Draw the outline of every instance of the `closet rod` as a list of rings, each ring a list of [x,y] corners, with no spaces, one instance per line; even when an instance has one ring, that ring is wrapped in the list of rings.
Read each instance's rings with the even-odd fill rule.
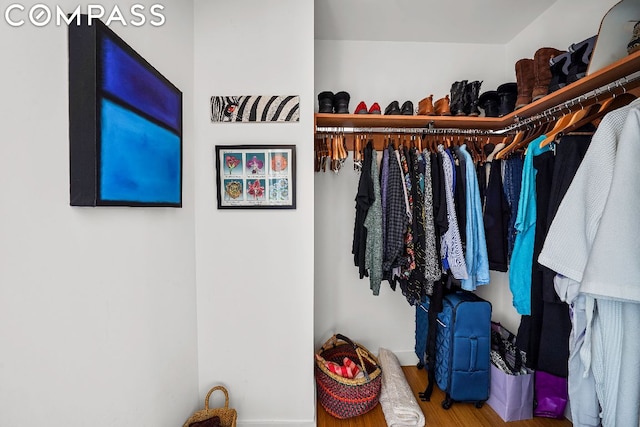
[[[522,119],[516,116],[516,122],[500,130],[494,131],[498,134],[511,133],[536,122],[546,122],[555,118],[555,115],[564,111],[570,112],[572,108],[597,98],[605,94],[613,94],[614,98],[616,95],[613,91],[622,88],[626,93],[626,86],[640,81],[640,71],[627,76],[623,77],[613,82],[595,89],[591,91],[572,99],[568,100],[561,104],[547,109],[535,115]]]
[[[316,133],[321,133],[334,134],[338,133],[353,134],[413,134],[446,135],[481,135],[485,136],[494,134],[496,132],[489,130],[454,128],[434,128],[430,127],[412,128],[390,127],[316,127]]]

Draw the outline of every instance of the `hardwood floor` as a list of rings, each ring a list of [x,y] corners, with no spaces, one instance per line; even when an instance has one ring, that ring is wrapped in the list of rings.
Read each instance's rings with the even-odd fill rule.
[[[450,410],[446,410],[441,407],[441,403],[445,396],[436,385],[430,402],[418,401],[426,420],[426,427],[434,426],[441,427],[482,426],[491,427],[499,426],[518,427],[565,427],[572,426],[571,422],[565,419],[559,420],[536,417],[530,420],[523,421],[505,422],[496,414],[490,406],[485,404],[482,408],[477,409],[474,404],[466,403],[454,403]],[[383,427],[387,425],[380,405],[362,416],[344,420],[337,419],[329,415],[318,403],[317,416],[317,427]],[[419,370],[414,366],[406,366],[402,368],[409,383],[415,395],[426,388],[427,380],[425,370]]]

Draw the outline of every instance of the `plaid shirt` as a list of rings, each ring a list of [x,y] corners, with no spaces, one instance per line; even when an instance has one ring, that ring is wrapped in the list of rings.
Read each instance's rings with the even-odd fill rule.
[[[392,146],[389,144],[389,162],[386,192],[386,220],[385,231],[386,235],[384,241],[386,242],[385,255],[383,262],[383,271],[386,278],[390,279],[392,268],[397,267],[404,250],[404,236],[408,221],[405,205],[405,199],[403,185],[403,174]]]

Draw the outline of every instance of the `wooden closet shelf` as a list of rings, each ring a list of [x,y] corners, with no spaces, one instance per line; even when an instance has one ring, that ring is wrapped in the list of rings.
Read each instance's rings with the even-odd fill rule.
[[[392,115],[348,114],[340,114],[316,113],[316,126],[331,127],[377,127],[400,128],[412,128],[427,127],[432,121],[435,128],[450,128],[483,129],[489,130],[502,127],[503,118],[492,118],[460,116],[436,116],[414,115],[410,116]]]
[[[516,118],[521,119],[528,118],[595,90],[606,86],[640,71],[640,51],[637,51],[595,72],[513,112],[503,117],[497,118],[458,116],[406,116],[396,115],[392,116],[361,114],[315,114],[315,121],[316,127],[362,127],[403,128],[424,127],[433,122],[434,128],[449,128],[495,130],[502,129],[516,122]],[[640,80],[633,80],[625,85],[626,90],[630,90],[640,86]],[[613,91],[616,87],[609,88]]]

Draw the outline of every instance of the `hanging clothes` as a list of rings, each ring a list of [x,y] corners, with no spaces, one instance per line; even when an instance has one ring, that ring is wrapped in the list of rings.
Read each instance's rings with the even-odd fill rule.
[[[411,211],[411,226],[407,228],[407,236],[404,241],[413,260],[410,270],[405,270],[399,282],[403,294],[410,305],[419,305],[425,294],[425,228],[424,197],[423,193],[424,183],[424,165],[418,152],[415,148],[405,149],[405,159],[407,175],[406,173],[407,190],[410,192],[409,207]]]
[[[441,152],[431,154],[432,178],[433,199],[434,217],[435,228],[436,232],[438,253],[441,253],[440,242],[441,238],[447,231],[449,226],[447,208],[445,185],[443,166],[443,157]]]
[[[487,170],[484,162],[478,162],[476,166],[476,174],[479,187],[479,191],[482,204],[483,214],[486,204],[486,196],[487,178],[488,180],[487,174]]]
[[[466,241],[466,234],[465,234],[467,218],[466,217],[466,166],[464,157],[460,152],[460,146],[454,146],[450,153],[453,157],[455,182],[454,194],[454,198],[458,228],[460,230],[461,242],[463,250],[465,249]]]
[[[369,273],[370,287],[374,295],[379,295],[379,292],[382,279],[382,259],[383,255],[382,244],[382,213],[380,183],[378,170],[377,153],[373,148],[373,144],[371,140],[367,143],[367,147],[371,146],[371,177],[373,184],[373,188],[374,200],[367,212],[364,224],[366,232],[365,267]]]
[[[516,234],[515,225],[517,214],[522,181],[522,174],[524,159],[519,156],[513,156],[504,160],[504,177],[503,182],[506,199],[510,209],[507,231],[507,260],[509,264],[512,255]]]
[[[537,369],[562,377],[568,377],[569,339],[571,328],[571,322],[568,304],[560,300],[555,290],[553,280],[556,273],[536,262],[552,221],[562,200],[574,177],[588,149],[595,127],[589,125],[562,137],[556,145],[555,150],[554,165],[545,209],[542,204],[538,203],[538,215],[536,227],[541,229],[536,234],[536,241],[534,251],[534,268],[542,273],[539,294],[541,301],[535,303],[542,305],[542,317],[540,327]],[[534,303],[532,290],[532,308]],[[542,198],[538,193],[538,201]],[[542,186],[537,183],[537,189]],[[538,169],[538,176],[542,175]]]
[[[400,147],[398,150],[401,168],[403,175],[403,179],[405,199],[405,210],[408,220],[404,233],[404,256],[400,266],[400,278],[404,279],[408,279],[411,271],[415,269],[416,263],[415,259],[413,217],[413,210],[414,202],[413,198],[414,184],[409,164],[410,160],[407,151],[405,147]]]
[[[425,241],[425,294],[429,296],[433,294],[434,282],[438,281],[441,277],[442,273],[438,248],[436,242],[438,238],[436,235],[434,219],[434,210],[433,205],[434,203],[431,173],[432,166],[430,153],[425,149],[422,156],[425,170],[424,175],[424,187]]]
[[[539,145],[544,139],[543,135],[529,144],[524,163],[522,184],[515,227],[517,231],[512,258],[510,263],[509,274],[510,287],[513,297],[513,304],[520,315],[531,315],[531,275],[533,263],[533,252],[535,235],[536,213],[536,194],[535,181],[536,171],[533,165],[533,158],[550,150],[549,145],[541,149]]]
[[[356,213],[352,249],[352,253],[354,256],[354,262],[355,266],[359,267],[360,280],[368,275],[365,265],[367,233],[364,223],[368,211],[375,199],[373,181],[371,177],[371,162],[373,149],[373,145],[367,145],[364,150],[364,158],[356,196]]]
[[[449,269],[456,280],[468,279],[468,275],[461,242],[460,235],[457,224],[456,212],[454,204],[453,190],[455,186],[454,179],[454,166],[449,154],[445,152],[444,147],[439,144],[438,149],[442,157],[442,162],[444,174],[445,190],[447,209],[448,228],[441,240],[441,255],[443,262],[444,270]]]
[[[473,291],[479,286],[489,284],[490,280],[489,265],[483,220],[482,206],[480,197],[479,188],[472,157],[468,152],[464,144],[458,149],[465,168],[463,175],[465,176],[465,208],[466,212],[465,231],[466,238],[465,259],[467,268],[468,278],[461,281],[461,286],[463,290]]]
[[[386,249],[387,244],[386,240],[387,236],[386,230],[387,222],[387,192],[389,168],[389,151],[385,148],[382,152],[382,159],[380,165],[380,183],[381,205],[382,238],[382,249],[383,263],[387,256]],[[383,270],[383,279],[384,277],[384,268]]]
[[[561,275],[579,284],[579,292],[586,300],[584,331],[574,331],[574,336],[584,335],[585,340],[572,346],[571,361],[577,353],[582,366],[571,365],[572,369],[569,373],[569,392],[576,391],[572,384],[575,376],[593,373],[596,392],[601,407],[602,426],[638,427],[640,407],[640,366],[637,362],[637,356],[640,351],[640,266],[640,247],[636,233],[632,232],[640,221],[640,199],[629,193],[640,187],[640,175],[637,170],[637,160],[640,156],[640,99],[608,114],[602,120],[576,175],[558,209],[539,257],[539,262]],[[583,396],[569,394],[573,405],[574,398],[580,407],[584,407]]]
[[[408,220],[406,212],[403,178],[403,174],[400,166],[398,154],[391,144],[387,148],[389,154],[388,173],[388,182],[386,188],[386,201],[385,246],[383,264],[383,278],[388,281],[392,289],[396,290],[396,280],[393,275],[393,270],[399,265],[400,259],[404,249],[404,235]]]
[[[533,225],[532,258],[529,274],[530,280],[530,314],[521,317],[521,325],[518,332],[518,341],[520,348],[526,352],[527,356],[526,364],[530,369],[539,370],[538,361],[543,315],[542,286],[542,272],[536,261],[546,234],[547,226],[546,221],[551,190],[555,157],[553,152],[549,150],[532,158],[532,162],[535,173],[535,184],[534,188],[535,194],[535,221]],[[566,355],[559,350],[564,359],[565,366],[568,358],[568,351]],[[554,343],[554,349],[558,347],[561,343]],[[564,374],[559,376],[566,377],[566,368]],[[523,345],[526,340],[527,346]]]
[[[484,222],[486,239],[489,261],[489,269],[496,271],[506,272],[508,268],[507,251],[507,236],[508,232],[509,208],[504,191],[503,186],[501,168],[501,160],[493,160],[490,165],[490,169],[488,183],[486,189],[486,195],[484,213]]]

